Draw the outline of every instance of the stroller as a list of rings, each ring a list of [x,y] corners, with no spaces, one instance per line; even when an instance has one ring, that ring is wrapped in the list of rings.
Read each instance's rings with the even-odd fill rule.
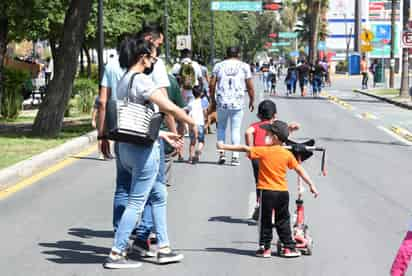
[[[300,250],[302,254],[307,255],[312,255],[313,247],[313,240],[308,231],[308,226],[305,222],[304,210],[303,191],[303,186],[299,177],[298,178],[298,197],[296,201],[296,207],[293,225],[293,229],[292,234],[296,243],[296,249]],[[295,156],[299,163],[301,163],[308,159],[312,156],[314,151],[321,151],[322,153],[321,170],[323,175],[326,176],[325,163],[326,155],[326,151],[324,148],[315,146],[315,141],[312,139],[303,143],[299,143],[291,141],[288,142],[286,148],[290,150]],[[280,257],[283,248],[283,244],[279,241],[277,244],[277,251]]]

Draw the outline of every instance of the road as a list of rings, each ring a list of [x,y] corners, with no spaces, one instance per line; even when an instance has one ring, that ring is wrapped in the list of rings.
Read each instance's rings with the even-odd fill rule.
[[[112,244],[111,213],[115,173],[114,162],[99,161],[95,160],[96,153],[86,158],[80,158],[74,163],[0,202],[1,275],[7,276],[30,275],[157,275],[267,275],[271,273],[284,276],[301,275],[319,276],[360,275],[387,275],[394,256],[407,227],[411,211],[410,203],[412,170],[411,162],[412,148],[382,129],[376,120],[362,119],[356,116],[359,110],[384,106],[387,111],[380,113],[379,118],[385,118],[386,114],[397,114],[386,120],[407,120],[402,109],[367,98],[350,102],[357,108],[348,110],[323,98],[319,99],[277,96],[273,99],[277,102],[279,119],[299,122],[302,128],[292,136],[296,139],[316,138],[317,144],[328,148],[327,177],[320,176],[320,156],[313,157],[304,164],[320,191],[320,197],[314,200],[309,194],[305,194],[307,220],[315,243],[313,255],[294,259],[285,259],[274,256],[268,260],[253,257],[257,246],[257,227],[248,221],[253,203],[254,189],[251,166],[246,158],[242,157],[240,167],[216,166],[215,135],[207,135],[207,145],[200,164],[195,166],[184,163],[175,163],[172,185],[169,189],[169,232],[173,247],[186,255],[183,263],[161,266],[146,261],[140,269],[123,271],[107,271],[101,266]],[[347,81],[338,79],[328,93],[348,97]],[[292,173],[288,177],[293,199],[295,197],[296,176]],[[244,127],[256,119],[254,114],[246,113]],[[259,98],[263,98],[260,83],[256,81]]]

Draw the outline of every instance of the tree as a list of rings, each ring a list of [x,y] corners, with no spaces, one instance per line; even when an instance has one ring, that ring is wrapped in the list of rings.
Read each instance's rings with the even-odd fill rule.
[[[83,41],[86,25],[88,21],[92,5],[92,0],[71,0],[69,7],[66,12],[63,28],[63,33],[60,39],[60,43],[55,58],[55,64],[54,77],[51,81],[45,98],[41,105],[33,126],[33,134],[40,136],[52,137],[57,136],[61,129],[64,115],[71,94],[73,82],[76,72],[80,47]]]

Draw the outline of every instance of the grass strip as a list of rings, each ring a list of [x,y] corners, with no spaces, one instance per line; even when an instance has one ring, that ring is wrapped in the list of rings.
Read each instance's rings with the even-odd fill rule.
[[[90,123],[85,123],[81,124],[64,127],[58,137],[54,138],[43,138],[33,137],[29,134],[13,133],[2,133],[0,137],[0,150],[1,154],[0,159],[0,169],[10,166],[35,155],[62,144],[69,140],[85,134],[93,130]]]

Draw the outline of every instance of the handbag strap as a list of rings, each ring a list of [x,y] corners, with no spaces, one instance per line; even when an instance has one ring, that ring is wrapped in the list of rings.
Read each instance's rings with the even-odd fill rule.
[[[142,74],[138,72],[134,72],[136,73],[133,73],[128,84],[126,99],[126,103],[128,103],[130,100],[130,92],[132,88],[134,79],[136,75]],[[145,106],[149,108],[154,111],[155,110],[152,103],[150,101],[146,100],[145,101],[143,104]]]
[[[126,99],[127,103],[129,102],[130,98],[130,92],[132,88],[134,79],[136,75],[141,74],[137,72],[136,72],[134,73],[133,73],[128,84]]]

